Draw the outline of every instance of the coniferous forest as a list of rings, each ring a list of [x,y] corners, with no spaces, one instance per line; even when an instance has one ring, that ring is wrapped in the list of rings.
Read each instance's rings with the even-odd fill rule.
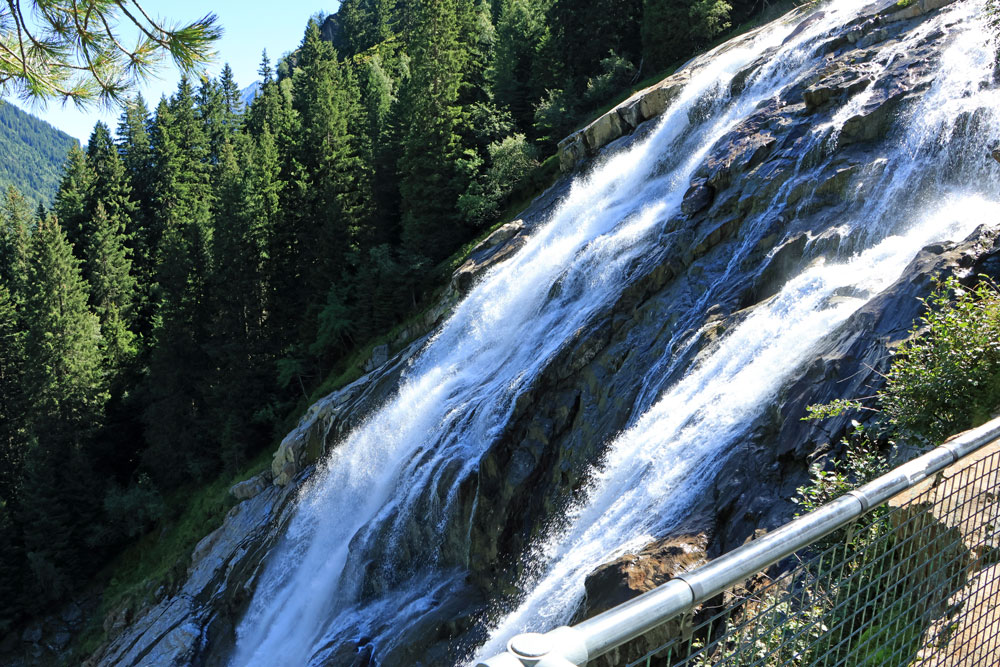
[[[125,545],[150,530],[163,515],[167,494],[235,470],[273,444],[315,390],[355,350],[417,310],[440,281],[442,261],[501,219],[507,209],[545,183],[544,159],[564,135],[641,79],[664,72],[761,7],[746,0],[344,0],[336,15],[311,19],[298,48],[273,63],[263,54],[260,93],[246,109],[229,67],[216,79],[183,79],[169,98],[149,103],[136,95],[123,109],[116,129],[97,124],[85,149],[70,149],[53,206],[37,208],[12,188],[3,194],[0,210],[0,630],[72,592]]]
[[[0,161],[0,189],[4,190],[11,185],[15,186],[26,198],[50,206],[55,192],[64,156],[71,146],[80,143],[76,139],[11,104],[0,101],[0,154],[4,159]]]

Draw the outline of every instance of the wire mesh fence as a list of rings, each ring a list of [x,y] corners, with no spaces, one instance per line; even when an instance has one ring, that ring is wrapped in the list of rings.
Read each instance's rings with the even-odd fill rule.
[[[660,630],[674,638],[630,663],[628,667],[733,665],[737,666],[816,665],[825,667],[880,666],[974,667],[1000,664],[1000,450],[996,449],[967,458],[910,490],[873,509],[849,525],[799,551],[791,557],[705,603],[682,619],[675,619]],[[613,664],[621,664],[627,654],[605,656]]]

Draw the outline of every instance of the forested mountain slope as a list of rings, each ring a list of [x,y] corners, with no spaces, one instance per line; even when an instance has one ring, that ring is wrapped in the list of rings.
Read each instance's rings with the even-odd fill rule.
[[[298,619],[265,608],[273,591],[294,607],[338,586],[339,571],[322,579],[278,550],[299,487],[325,455],[342,457],[325,492],[347,500],[315,503],[300,537],[321,525],[334,531],[308,549],[324,564],[335,549],[353,569],[335,641],[314,643],[336,615],[311,614],[294,649],[305,655],[379,655],[381,664],[448,663],[486,639],[481,613],[515,601],[527,547],[586,483],[606,446],[692,368],[720,350],[732,352],[734,369],[778,334],[792,332],[799,356],[760,373],[750,385],[795,393],[756,418],[690,419],[733,426],[709,442],[733,444],[732,432],[750,433],[752,470],[724,469],[696,515],[715,518],[713,545],[728,546],[787,511],[775,494],[801,480],[820,432],[795,430],[804,401],[849,388],[824,381],[827,364],[864,381],[888,339],[907,331],[924,282],[876,299],[927,239],[942,241],[916,274],[955,266],[950,240],[967,221],[939,220],[892,252],[891,268],[815,278],[810,299],[773,299],[795,275],[876,247],[912,210],[896,200],[920,186],[986,183],[994,162],[916,162],[897,144],[896,121],[904,111],[931,108],[931,80],[985,92],[977,76],[935,78],[948,50],[965,35],[969,0],[936,15],[900,17],[907,5],[846,0],[809,8],[689,62],[669,79],[605,115],[605,110],[654,72],[665,75],[761,4],[715,0],[345,0],[336,15],[311,19],[297,48],[274,63],[263,57],[259,92],[247,107],[228,67],[218,79],[182,79],[173,95],[149,106],[138,96],[125,107],[115,130],[98,123],[85,150],[71,150],[53,206],[42,215],[12,194],[0,213],[0,625],[44,653],[37,629],[61,609],[91,581],[89,624],[70,662],[92,654],[104,664],[226,663],[244,623],[242,652],[266,664],[297,664],[267,619]],[[892,306],[900,314],[872,334],[838,339],[804,388],[786,383],[820,336],[869,301],[855,320]],[[963,96],[964,126],[945,121],[923,133],[957,156],[983,155],[966,144],[993,128],[978,110],[978,92]],[[777,303],[804,320],[802,327],[727,346],[729,332]],[[365,625],[411,603],[429,611],[401,633]],[[869,192],[887,193],[888,222],[868,228],[854,204]],[[598,115],[601,119],[561,147],[577,178],[555,181],[557,141]],[[736,397],[702,394],[677,406],[728,406]],[[497,228],[470,256],[467,248]]]
[[[45,122],[23,111],[12,104],[0,101],[0,188],[15,187],[29,200],[49,206],[52,202],[58,187],[63,163],[70,148],[79,143],[76,139]]]
[[[198,539],[219,523],[232,503],[226,483],[243,470],[261,470],[260,455],[282,437],[315,398],[370,369],[367,351],[389,340],[392,352],[421,334],[442,314],[420,315],[447,281],[463,246],[505,219],[555,177],[555,141],[649,74],[679,62],[753,10],[754,2],[688,2],[672,11],[676,25],[695,26],[662,55],[657,30],[642,38],[644,6],[670,8],[671,2],[619,1],[612,21],[603,2],[568,0],[422,1],[347,0],[332,19],[321,15],[310,21],[298,46],[274,64],[262,57],[258,92],[248,106],[228,67],[217,79],[183,79],[172,96],[149,104],[137,96],[126,105],[114,130],[99,122],[85,147],[69,151],[52,206],[41,215],[33,203],[11,190],[0,209],[0,397],[0,631],[58,604],[118,555],[98,617],[148,600],[150,582],[176,577]],[[719,9],[708,16],[687,11],[694,5]]]

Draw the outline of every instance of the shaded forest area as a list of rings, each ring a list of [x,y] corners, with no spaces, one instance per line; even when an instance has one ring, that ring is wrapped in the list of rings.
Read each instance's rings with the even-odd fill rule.
[[[53,206],[39,209],[11,188],[0,205],[0,631],[72,592],[114,555],[167,516],[171,494],[231,473],[273,443],[320,385],[353,350],[414,312],[442,278],[442,261],[500,219],[505,209],[540,185],[540,161],[566,132],[637,80],[684,60],[730,25],[761,9],[759,2],[714,0],[344,0],[337,15],[310,20],[300,46],[273,67],[265,55],[261,65],[262,91],[245,109],[228,66],[218,80],[181,81],[175,93],[150,110],[139,96],[124,109],[115,136],[98,123],[85,150],[71,149]]]
[[[34,117],[11,104],[0,101],[0,154],[3,158],[0,162],[0,191],[13,186],[25,197],[33,202],[50,206],[59,182],[63,161],[70,148],[79,143],[75,138]]]

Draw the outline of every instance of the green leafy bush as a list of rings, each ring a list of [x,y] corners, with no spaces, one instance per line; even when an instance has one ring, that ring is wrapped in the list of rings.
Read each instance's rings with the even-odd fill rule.
[[[501,207],[511,194],[519,189],[527,178],[539,165],[537,158],[537,149],[526,139],[525,135],[519,133],[490,144],[488,150],[490,164],[481,177],[471,182],[469,187],[459,200],[459,206],[467,220],[477,224],[492,222],[496,218]]]
[[[914,436],[935,444],[954,433],[986,421],[1000,402],[1000,290],[990,280],[983,280],[973,289],[965,289],[954,277],[942,282],[924,302],[929,308],[913,331],[914,337],[898,349],[887,377],[886,387],[881,393],[882,420],[902,435]]]
[[[534,128],[541,137],[546,137],[554,142],[560,139],[572,129],[575,122],[577,111],[572,94],[562,89],[552,89],[546,91],[545,95],[538,103],[535,108],[534,119]]]
[[[636,74],[636,67],[628,60],[612,52],[600,61],[601,73],[589,79],[583,97],[585,102],[590,106],[596,106],[608,99],[633,80]]]

